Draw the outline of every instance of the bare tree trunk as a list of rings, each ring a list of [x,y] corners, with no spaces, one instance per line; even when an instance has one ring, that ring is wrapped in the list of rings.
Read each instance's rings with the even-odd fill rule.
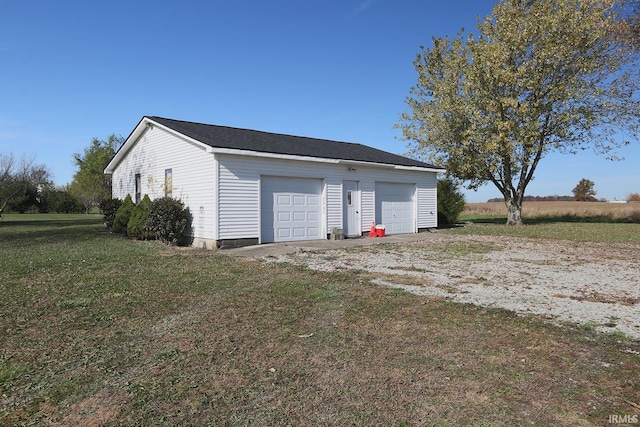
[[[507,209],[507,216],[506,225],[523,225],[521,213],[522,211],[522,201],[517,200],[513,198],[505,198],[505,202]]]

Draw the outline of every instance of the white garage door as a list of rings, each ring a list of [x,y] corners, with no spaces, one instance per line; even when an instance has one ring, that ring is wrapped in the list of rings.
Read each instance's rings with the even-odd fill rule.
[[[376,209],[376,223],[385,225],[386,230],[386,234],[415,233],[414,208],[414,184],[385,183],[376,183],[375,191]]]
[[[321,180],[315,179],[279,177],[263,177],[261,179],[261,243],[320,239],[322,227]]]

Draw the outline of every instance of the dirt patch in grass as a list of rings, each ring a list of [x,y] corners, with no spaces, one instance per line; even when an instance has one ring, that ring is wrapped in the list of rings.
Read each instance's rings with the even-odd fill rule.
[[[570,298],[579,301],[585,301],[601,303],[608,304],[619,304],[629,306],[633,306],[640,303],[640,298],[627,296],[628,295],[617,295],[603,294],[593,291],[583,295],[577,295],[565,296],[557,294],[553,296]]]
[[[637,340],[640,336],[640,268],[637,263],[640,244],[578,243],[567,241],[531,239],[508,237],[496,238],[488,236],[463,236],[442,234],[423,242],[419,241],[384,248],[379,245],[373,253],[351,248],[326,252],[319,257],[312,253],[297,253],[281,256],[279,260],[307,266],[312,269],[322,271],[349,269],[366,272],[366,277],[376,283],[399,288],[421,295],[433,295],[451,298],[455,301],[490,307],[499,307],[519,313],[540,315],[559,323],[567,322],[592,325],[599,330],[607,332],[617,331]],[[612,328],[611,316],[620,319]]]

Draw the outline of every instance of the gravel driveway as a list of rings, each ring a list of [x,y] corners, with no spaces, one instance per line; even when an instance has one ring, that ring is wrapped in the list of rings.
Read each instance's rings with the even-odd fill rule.
[[[290,262],[321,271],[352,270],[364,271],[377,284],[402,289],[420,295],[440,296],[459,302],[506,309],[522,314],[535,314],[557,323],[568,322],[588,325],[605,332],[619,331],[635,339],[640,339],[640,245],[584,243],[483,236],[455,236],[436,233],[401,243],[388,243],[332,249],[301,249],[288,253],[263,256],[269,262]]]

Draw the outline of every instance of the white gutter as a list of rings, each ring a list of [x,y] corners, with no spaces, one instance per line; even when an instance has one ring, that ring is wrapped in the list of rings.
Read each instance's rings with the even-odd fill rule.
[[[208,153],[219,154],[224,154],[244,156],[258,157],[290,160],[309,161],[324,163],[336,164],[340,163],[340,159],[330,159],[295,155],[261,152],[249,150],[244,150],[225,148],[207,146],[206,150]]]
[[[309,161],[321,163],[338,164],[384,168],[399,170],[403,170],[427,172],[444,173],[444,169],[429,168],[414,166],[397,165],[362,161],[337,159],[332,159],[307,156],[294,155],[273,153],[215,147],[207,146],[206,151],[213,154],[224,154],[246,156],[269,158],[290,160]]]
[[[389,164],[370,162],[350,160],[341,160],[337,163],[348,165],[358,165],[365,166],[378,167],[399,170],[405,170],[427,172],[443,173],[446,172],[444,169],[440,169],[424,167],[414,166],[399,165]]]

